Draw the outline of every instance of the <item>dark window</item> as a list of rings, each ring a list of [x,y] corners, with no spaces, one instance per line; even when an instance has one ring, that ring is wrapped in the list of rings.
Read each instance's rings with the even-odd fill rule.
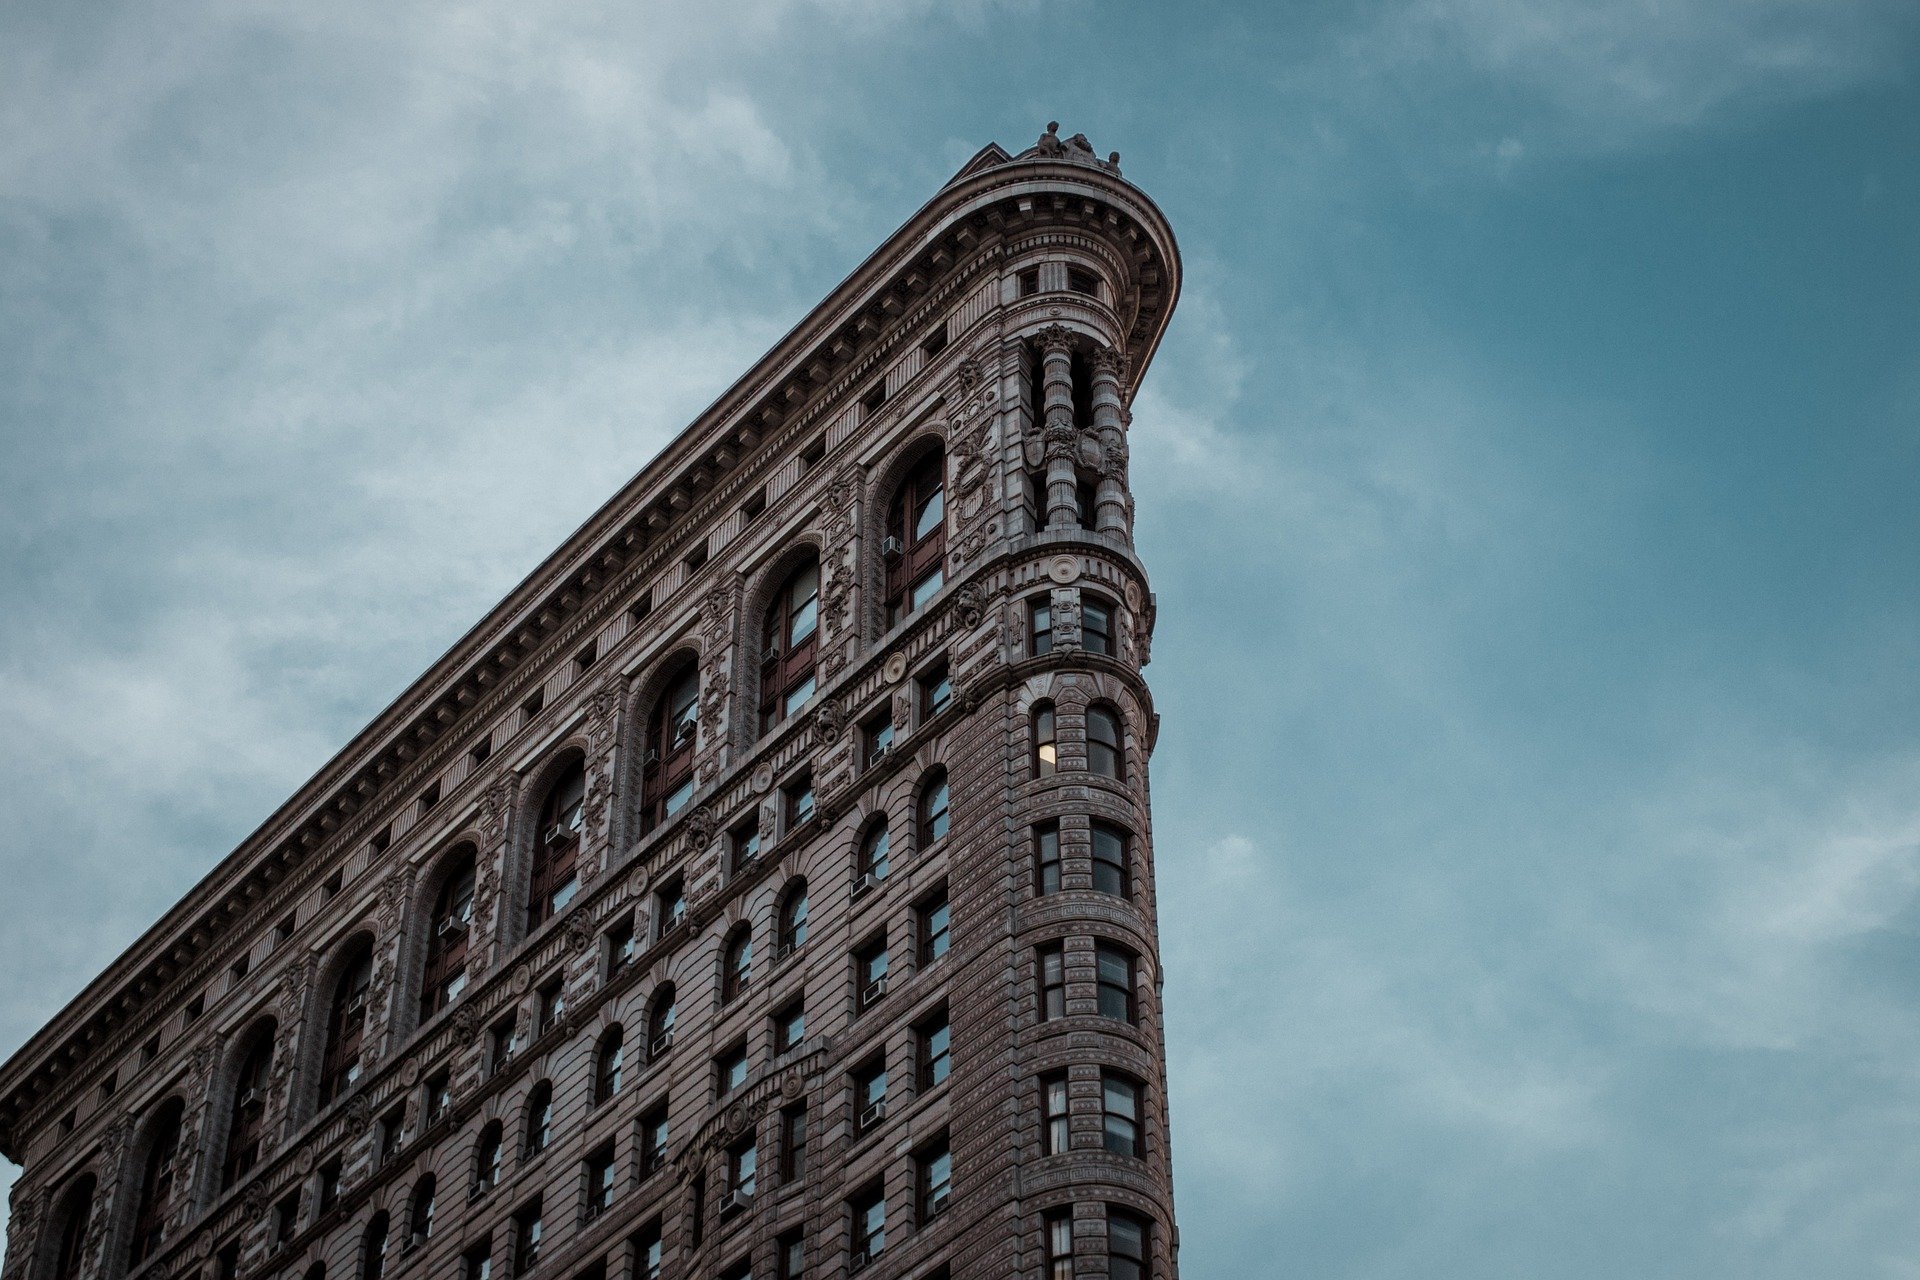
[[[645,620],[651,613],[653,606],[652,589],[648,588],[641,593],[630,607],[628,611],[628,616],[631,624],[637,625]]]
[[[746,991],[751,984],[752,968],[752,946],[750,925],[740,924],[729,934],[723,949],[721,980],[721,998],[723,1002],[730,1002]]]
[[[205,998],[203,993],[193,997],[184,1008],[182,1018],[183,1027],[190,1026],[201,1017],[204,1011]]]
[[[704,1237],[706,1202],[706,1174],[702,1172],[695,1175],[691,1184],[691,1195],[692,1201],[689,1228],[689,1242],[693,1248],[698,1249],[702,1244]]]
[[[692,547],[685,556],[683,562],[686,572],[690,575],[705,565],[709,557],[709,545],[703,541]]]
[[[489,1032],[489,1074],[497,1073],[520,1047],[518,1011],[514,1011],[493,1025]]]
[[[461,1268],[462,1280],[491,1280],[491,1238],[478,1245],[470,1248],[463,1254]]]
[[[264,1130],[265,1115],[272,1060],[275,1024],[269,1023],[257,1030],[242,1062],[235,1084],[220,1183],[221,1190],[230,1188],[257,1164]]]
[[[950,906],[944,885],[935,896],[923,901],[917,909],[918,966],[923,968],[932,964],[947,953],[950,943]]]
[[[669,1137],[669,1116],[667,1106],[663,1104],[642,1116],[639,1125],[639,1162],[641,1176],[647,1176],[663,1168],[667,1160]]]
[[[389,1232],[389,1218],[385,1212],[375,1214],[369,1222],[362,1238],[360,1274],[363,1280],[380,1280],[384,1273]]]
[[[1093,887],[1098,892],[1124,897],[1129,894],[1130,868],[1128,842],[1124,832],[1103,824],[1095,824],[1092,829],[1093,861]]]
[[[632,917],[628,916],[609,929],[605,935],[608,973],[612,975],[626,968],[634,959],[637,953],[637,945]]]
[[[1038,949],[1038,971],[1040,990],[1040,1018],[1044,1021],[1064,1017],[1066,1012],[1066,997],[1063,947],[1058,943]]]
[[[410,1250],[431,1238],[436,1200],[437,1180],[434,1174],[428,1173],[416,1183],[410,1199],[408,1218],[409,1229],[407,1245]]]
[[[1036,894],[1045,895],[1059,892],[1061,888],[1062,865],[1058,823],[1049,821],[1037,825],[1034,830],[1035,884]]]
[[[367,1013],[367,1003],[372,971],[371,944],[363,940],[354,944],[355,953],[347,962],[336,983],[330,1005],[319,1078],[319,1105],[325,1107],[341,1096],[358,1079],[361,1069],[360,1054]]]
[[[469,750],[468,755],[470,766],[476,768],[484,763],[491,755],[492,744],[490,738],[482,738]]]
[[[773,1015],[773,1040],[775,1054],[784,1053],[798,1047],[805,1039],[805,1010],[803,1000],[794,1000]]]
[[[724,1098],[743,1086],[747,1080],[749,1069],[749,1057],[745,1043],[740,1043],[725,1051],[715,1059],[715,1085],[716,1097]]]
[[[854,1070],[853,1080],[856,1132],[865,1132],[884,1120],[887,1113],[887,1073],[884,1058],[877,1058]]]
[[[888,967],[889,961],[887,941],[884,935],[855,952],[856,1012],[863,1012],[879,1001],[888,990]]]
[[[623,1082],[624,1050],[624,1029],[616,1023],[602,1035],[597,1051],[594,1084],[594,1101],[596,1105],[606,1102],[619,1093]]]
[[[1101,1016],[1133,1023],[1136,1019],[1134,967],[1134,958],[1132,954],[1116,946],[1103,943],[1097,949],[1098,1008]]]
[[[720,1273],[719,1280],[752,1280],[751,1261],[743,1258]]]
[[[1047,1213],[1044,1227],[1046,1238],[1047,1280],[1074,1280],[1073,1243],[1071,1215],[1069,1209]]]
[[[941,589],[944,581],[945,531],[944,500],[944,453],[935,449],[917,464],[896,491],[889,506],[882,555],[885,565],[885,604],[889,627],[920,607]]]
[[[670,983],[662,986],[654,996],[648,1021],[648,1047],[650,1060],[664,1054],[672,1048],[676,1010],[674,986]]]
[[[537,993],[538,1021],[537,1035],[544,1035],[555,1027],[564,1019],[566,1012],[566,995],[563,977],[556,977],[539,989]]]
[[[863,767],[871,767],[886,755],[892,748],[895,736],[890,707],[862,725],[862,755]]]
[[[544,707],[544,688],[537,688],[525,700],[522,705],[523,724],[531,722],[541,711]]]
[[[530,1156],[544,1150],[551,1138],[553,1091],[550,1082],[540,1081],[532,1090],[526,1107],[523,1152]]]
[[[77,1280],[82,1263],[93,1209],[96,1181],[92,1175],[82,1175],[64,1194],[61,1201],[61,1216],[58,1239],[50,1280]]]
[[[948,663],[943,659],[920,676],[917,682],[920,716],[922,720],[931,719],[945,709],[952,702],[952,685]]]
[[[540,1200],[536,1198],[515,1215],[515,1244],[514,1273],[516,1277],[526,1275],[537,1266],[543,1237],[542,1209]]]
[[[780,1237],[775,1244],[776,1280],[805,1280],[805,1260],[804,1231],[797,1229]]]
[[[801,880],[794,883],[783,896],[780,914],[779,952],[782,957],[790,955],[806,942],[808,928],[808,899],[806,882]]]
[[[418,1018],[423,1024],[452,1003],[461,994],[466,984],[475,882],[475,853],[469,849],[454,855],[435,898],[429,918]]]
[[[1023,298],[1038,293],[1040,286],[1040,272],[1037,267],[1017,272],[1017,278],[1018,295]]]
[[[880,410],[887,401],[887,390],[884,378],[863,395],[860,402],[864,417],[869,417]]]
[[[1034,777],[1039,778],[1050,776],[1055,772],[1057,765],[1057,753],[1055,711],[1054,704],[1049,701],[1043,701],[1034,705],[1031,712],[1032,768]]]
[[[614,1195],[616,1182],[614,1149],[610,1144],[597,1150],[589,1156],[584,1165],[586,1187],[585,1216],[590,1221],[597,1218],[609,1208]]]
[[[854,1265],[857,1270],[878,1258],[884,1251],[886,1242],[885,1231],[886,1209],[883,1186],[876,1184],[856,1195],[850,1203],[853,1234]]]
[[[451,1105],[451,1069],[444,1069],[429,1076],[423,1086],[423,1127],[433,1126],[448,1115]]]
[[[763,733],[798,710],[814,694],[820,575],[818,561],[812,559],[787,578],[768,607],[762,622],[760,684],[760,726]]]
[[[1070,1143],[1070,1130],[1069,1085],[1067,1075],[1063,1072],[1043,1077],[1041,1083],[1043,1110],[1043,1155],[1055,1155],[1066,1153]]]
[[[855,871],[853,893],[857,897],[878,886],[884,881],[890,870],[888,830],[882,821],[870,827],[860,843]]]
[[[815,812],[815,799],[811,771],[803,773],[783,789],[784,805],[784,831],[790,831],[811,820]]]
[[[1091,273],[1081,269],[1069,267],[1067,272],[1068,290],[1078,293],[1097,297],[1097,278]]]
[[[592,667],[598,657],[598,645],[596,640],[577,653],[574,662],[576,677],[585,673]]]
[[[1121,732],[1119,718],[1110,708],[1099,706],[1089,707],[1086,718],[1088,768],[1093,774],[1120,780],[1124,775]]]
[[[1108,1211],[1108,1275],[1111,1280],[1148,1280],[1149,1272],[1147,1251],[1149,1228],[1146,1220],[1112,1207]]]
[[[824,435],[814,439],[800,454],[803,475],[815,467],[823,460],[826,448],[826,440]]]
[[[441,796],[441,789],[440,784],[437,779],[425,789],[418,801],[418,814],[423,817],[438,804]]]
[[[694,792],[694,759],[698,736],[699,682],[698,668],[689,662],[669,681],[648,714],[641,783],[643,831],[649,831],[684,807]]]
[[[945,770],[936,768],[922,786],[918,807],[919,846],[924,849],[946,836],[949,825],[949,791],[948,778]]]
[[[683,924],[686,916],[686,900],[683,880],[676,876],[655,893],[655,909],[657,921],[657,936],[664,936]]]
[[[474,1195],[484,1194],[498,1185],[502,1164],[503,1130],[500,1121],[493,1121],[483,1129],[476,1147],[474,1185]]]
[[[393,1108],[381,1117],[378,1126],[378,1161],[383,1165],[397,1153],[405,1136],[405,1104]]]
[[[317,1172],[316,1217],[323,1216],[332,1210],[338,1202],[342,1178],[342,1158],[336,1157],[321,1166]]]
[[[921,1225],[929,1223],[949,1206],[952,1187],[952,1163],[950,1145],[946,1134],[942,1133],[934,1142],[923,1148],[916,1158],[918,1189],[918,1206]]]
[[[806,1153],[808,1138],[807,1108],[802,1104],[786,1108],[781,1115],[781,1177],[783,1182],[793,1182],[803,1176],[806,1166]]]
[[[631,1238],[635,1272],[634,1280],[660,1280],[663,1266],[663,1232],[657,1220],[644,1227]]]
[[[1112,609],[1108,603],[1095,597],[1083,596],[1081,612],[1082,646],[1084,651],[1091,654],[1110,655],[1114,653],[1112,634]]]
[[[751,1197],[755,1191],[757,1183],[757,1147],[751,1140],[731,1149],[728,1154],[728,1190],[736,1197]]]
[[[1141,1122],[1141,1085],[1131,1078],[1111,1071],[1102,1074],[1103,1098],[1103,1140],[1106,1151],[1136,1157],[1144,1156]]]
[[[929,358],[936,356],[946,349],[950,343],[945,320],[941,320],[921,343],[921,349],[924,355]]]
[[[948,1011],[943,1007],[932,1017],[922,1022],[917,1029],[917,1088],[922,1092],[932,1089],[944,1081],[951,1072],[951,1043]]]
[[[577,890],[585,784],[584,767],[577,762],[565,770],[549,789],[539,810],[533,834],[534,845],[526,919],[527,932],[531,932],[567,906]]]
[[[758,817],[736,827],[730,835],[732,870],[736,874],[744,870],[758,858],[760,851],[760,835]]]
[[[296,1190],[276,1203],[273,1215],[273,1237],[276,1248],[290,1242],[298,1228],[300,1193]]]
[[[743,526],[751,523],[764,513],[767,503],[765,489],[760,489],[747,498],[741,509]]]
[[[243,953],[230,965],[230,988],[239,984],[250,973],[251,961],[251,954]]]
[[[1042,597],[1030,602],[1029,609],[1030,643],[1032,656],[1042,656],[1050,653],[1052,648],[1051,597]]]

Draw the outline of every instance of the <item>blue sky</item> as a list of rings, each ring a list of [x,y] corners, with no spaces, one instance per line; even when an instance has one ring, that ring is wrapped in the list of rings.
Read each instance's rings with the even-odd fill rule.
[[[1411,0],[1232,7],[769,0],[691,5],[173,3],[15,5],[0,54],[0,869],[11,891],[0,956],[0,1052],[20,1043],[987,141],[1024,147],[1050,118],[1110,149],[1170,215],[1188,264],[1182,308],[1134,412],[1139,539],[1162,601],[1151,676],[1163,718],[1154,782],[1183,1261],[1187,1277],[1920,1277],[1920,521],[1920,17],[1877,0]]]

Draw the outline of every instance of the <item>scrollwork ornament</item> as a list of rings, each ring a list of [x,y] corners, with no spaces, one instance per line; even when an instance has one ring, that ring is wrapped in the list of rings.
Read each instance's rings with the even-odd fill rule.
[[[497,845],[506,835],[510,820],[511,796],[512,792],[511,783],[504,777],[490,785],[482,792],[480,808],[482,830],[490,845]]]
[[[1081,437],[1079,430],[1068,422],[1048,422],[1043,434],[1043,455],[1049,460],[1064,458],[1071,459],[1077,454]]]
[[[621,691],[611,683],[595,691],[588,700],[586,711],[586,725],[589,744],[595,752],[602,752],[612,744],[616,729],[617,711],[621,698]]]

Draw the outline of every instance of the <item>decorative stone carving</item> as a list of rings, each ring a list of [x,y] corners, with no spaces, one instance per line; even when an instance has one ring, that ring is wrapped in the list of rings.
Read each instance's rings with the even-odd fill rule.
[[[1073,459],[1077,454],[1081,437],[1080,431],[1070,423],[1056,421],[1047,423],[1043,435],[1043,456],[1050,461],[1058,459]]]
[[[716,816],[709,805],[701,804],[690,813],[685,828],[685,846],[689,852],[697,852],[706,848],[713,840],[717,825]]]
[[[980,624],[984,609],[984,593],[977,582],[968,582],[956,593],[952,606],[956,621],[961,628],[970,630]]]
[[[532,978],[531,970],[527,964],[523,962],[515,967],[511,975],[510,983],[512,991],[517,995],[523,995],[530,989]]]
[[[263,1179],[255,1179],[247,1188],[243,1195],[243,1210],[248,1222],[258,1222],[266,1213],[270,1196],[268,1185]]]
[[[1081,569],[1078,557],[1069,553],[1062,553],[1052,558],[1048,565],[1048,576],[1056,583],[1063,585],[1071,584],[1079,578]]]
[[[985,377],[979,360],[970,358],[962,362],[956,371],[955,378],[961,393],[971,392]]]
[[[463,1047],[471,1046],[477,1038],[479,1027],[479,1016],[473,1005],[469,1003],[461,1006],[456,1012],[452,1024],[452,1034],[456,1043]]]
[[[372,1108],[371,1101],[365,1090],[360,1090],[349,1100],[345,1113],[345,1124],[349,1134],[356,1137],[363,1135],[370,1128],[372,1121]]]
[[[1042,329],[1036,338],[1042,351],[1070,350],[1076,337],[1075,332],[1066,326],[1058,324],[1051,324]]]
[[[510,824],[510,814],[512,798],[512,785],[510,780],[504,777],[495,781],[482,792],[480,805],[481,825],[482,831],[489,845],[498,845],[504,838]]]
[[[811,738],[816,746],[825,747],[830,746],[839,740],[846,727],[845,713],[838,700],[828,699],[823,701],[813,714],[811,725]]]
[[[612,747],[617,727],[618,710],[623,692],[612,682],[598,689],[589,697],[586,708],[586,731],[590,749],[597,754]]]
[[[577,915],[570,919],[566,927],[566,941],[570,950],[577,954],[585,952],[592,944],[594,935],[592,927],[586,919]]]
[[[709,589],[702,603],[700,631],[709,662],[725,648],[729,637],[731,620],[741,586],[739,575],[734,574],[719,582]]]

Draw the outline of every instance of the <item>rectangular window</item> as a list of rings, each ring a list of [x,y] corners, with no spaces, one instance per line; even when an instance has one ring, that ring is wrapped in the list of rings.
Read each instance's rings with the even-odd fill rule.
[[[286,942],[291,937],[296,925],[296,919],[294,915],[289,915],[276,925],[273,931],[272,942],[275,948]]]
[[[884,379],[869,390],[861,399],[860,403],[864,417],[869,418],[883,407],[887,398],[887,390]]]
[[[756,861],[760,853],[760,833],[757,815],[754,819],[735,827],[730,834],[730,855],[733,874],[738,874]]]
[[[692,548],[684,558],[683,563],[688,574],[692,574],[702,567],[707,562],[709,554],[708,543],[702,542]]]
[[[950,911],[946,888],[942,886],[937,895],[922,902],[917,911],[917,937],[919,945],[918,965],[922,968],[928,967],[947,953],[950,942]]]
[[[1064,1017],[1066,1012],[1064,952],[1061,944],[1041,947],[1037,953],[1037,962],[1040,993],[1040,1020],[1047,1021]]]
[[[1040,272],[1037,267],[1018,272],[1016,278],[1017,282],[1018,296],[1024,298],[1038,293],[1040,289]]]
[[[669,1114],[666,1105],[662,1105],[642,1116],[639,1122],[639,1163],[641,1176],[645,1177],[665,1167],[668,1155],[669,1131]]]
[[[515,1238],[514,1273],[516,1277],[526,1275],[537,1266],[543,1234],[542,1210],[540,1201],[537,1197],[515,1214]]]
[[[316,1201],[316,1216],[322,1215],[330,1211],[337,1203],[341,1186],[342,1162],[338,1157],[320,1167],[317,1176]]]
[[[1081,614],[1082,646],[1086,653],[1113,656],[1112,623],[1111,605],[1096,597],[1083,596]]]
[[[1146,1221],[1132,1214],[1110,1207],[1108,1211],[1108,1275],[1111,1280],[1148,1280],[1148,1243],[1149,1229]]]
[[[929,1223],[948,1207],[951,1195],[952,1165],[950,1146],[947,1135],[943,1133],[936,1141],[921,1151],[917,1158],[918,1192],[918,1204],[921,1226]]]
[[[404,1104],[391,1110],[382,1117],[379,1123],[379,1153],[380,1163],[384,1164],[397,1153],[404,1139],[405,1133],[405,1108]]]
[[[941,1008],[935,1016],[922,1021],[917,1030],[918,1067],[917,1078],[919,1092],[926,1092],[943,1082],[950,1073],[951,1066],[949,1017],[946,1008]]]
[[[544,709],[544,688],[534,691],[522,704],[523,723],[529,723]]]
[[[1058,1155],[1067,1152],[1070,1143],[1069,1100],[1068,1076],[1063,1072],[1042,1077],[1041,1084],[1043,1115],[1043,1155]]]
[[[764,513],[767,502],[764,488],[757,491],[748,498],[741,508],[742,522],[743,526],[751,523]]]
[[[599,655],[597,639],[588,644],[576,654],[574,661],[575,673],[576,677],[586,673],[594,665]]]
[[[806,1107],[802,1104],[786,1108],[781,1115],[781,1132],[780,1175],[783,1182],[793,1182],[802,1177],[805,1171],[808,1136],[808,1123]]]
[[[1092,829],[1093,859],[1093,887],[1097,892],[1124,897],[1129,893],[1129,860],[1126,836],[1117,829],[1098,823]]]
[[[888,990],[888,954],[887,941],[884,935],[855,953],[855,977],[856,1013],[863,1012],[878,1002]]]
[[[296,1191],[280,1200],[275,1206],[273,1224],[275,1246],[282,1246],[291,1241],[297,1230],[300,1194]]]
[[[886,1242],[885,1231],[886,1209],[883,1186],[876,1184],[853,1197],[849,1205],[852,1222],[854,1266],[859,1269],[878,1259],[884,1251]]]
[[[715,1059],[716,1098],[724,1098],[745,1084],[748,1073],[748,1055],[745,1043],[740,1043],[724,1052]]]
[[[439,802],[441,795],[440,783],[436,780],[426,788],[419,798],[418,803],[418,815],[424,818]]]
[[[920,720],[924,721],[935,717],[950,704],[952,699],[952,685],[948,663],[943,659],[920,676],[917,682],[918,699]]]
[[[638,951],[632,916],[627,916],[617,923],[605,933],[605,943],[607,972],[610,977],[626,968],[635,958]]]
[[[183,1026],[190,1026],[201,1017],[204,1011],[205,1003],[204,995],[196,995],[186,1005],[183,1012],[182,1022]]]
[[[588,1221],[596,1219],[610,1207],[615,1188],[615,1151],[610,1144],[589,1155],[584,1167],[586,1185],[585,1204],[585,1215]]]
[[[451,1069],[444,1069],[427,1077],[423,1087],[423,1112],[426,1125],[430,1126],[439,1122],[448,1115],[451,1105]]]
[[[1136,1020],[1134,969],[1134,956],[1123,949],[1104,943],[1097,948],[1098,1009],[1101,1016],[1132,1023]]]
[[[643,591],[629,608],[628,613],[630,624],[637,626],[649,616],[653,607],[652,589],[649,587]]]
[[[868,720],[862,727],[862,755],[863,767],[871,767],[883,758],[892,748],[895,736],[891,710],[890,707],[879,715]]]
[[[775,1054],[783,1054],[799,1046],[805,1038],[805,1009],[803,1000],[795,1000],[778,1011],[773,1018],[773,1041]]]
[[[677,876],[655,894],[655,916],[658,923],[656,936],[664,936],[676,928],[684,921],[686,913],[686,901],[683,881]]]
[[[856,1130],[864,1133],[885,1119],[887,1108],[887,1075],[884,1057],[865,1064],[853,1072],[853,1084]]]
[[[780,1237],[776,1242],[775,1251],[777,1280],[805,1280],[804,1230],[795,1230]]]
[[[491,1280],[491,1237],[477,1245],[469,1248],[463,1255],[461,1268],[462,1280]]]
[[[704,1241],[706,1202],[706,1174],[702,1172],[695,1175],[691,1184],[691,1209],[689,1227],[689,1239],[692,1247],[698,1249]]]
[[[802,474],[806,473],[818,465],[824,458],[826,447],[826,439],[823,434],[810,443],[800,454],[800,460],[802,464]]]
[[[1030,644],[1033,657],[1050,654],[1052,646],[1051,605],[1050,597],[1043,597],[1032,602],[1029,607]]]
[[[742,1199],[750,1199],[755,1193],[757,1182],[757,1145],[749,1141],[733,1148],[728,1154],[728,1175],[729,1191],[734,1199],[735,1207],[744,1207]]]
[[[498,1072],[519,1049],[519,1020],[517,1010],[494,1024],[489,1033],[489,1075]]]
[[[1062,865],[1058,822],[1045,822],[1034,827],[1035,885],[1036,893],[1040,895],[1054,894],[1061,890]]]
[[[814,817],[815,804],[811,772],[807,771],[784,788],[785,829],[790,831]]]
[[[543,1035],[555,1027],[564,1017],[567,1010],[563,978],[555,978],[540,988],[537,995],[538,1007],[538,1035]]]
[[[1045,1220],[1047,1280],[1074,1280],[1072,1225],[1070,1211],[1062,1210],[1048,1213]]]
[[[634,1264],[634,1280],[660,1280],[663,1268],[664,1249],[662,1228],[659,1220],[649,1223],[629,1238]]]
[[[482,738],[468,751],[468,758],[470,766],[476,769],[486,761],[491,756],[492,744],[490,738]]]
[[[1105,1149],[1112,1153],[1139,1158],[1144,1155],[1141,1125],[1141,1089],[1138,1083],[1129,1077],[1112,1072],[1103,1072],[1103,1138]]]
[[[1067,272],[1068,290],[1074,292],[1091,296],[1097,296],[1097,278],[1091,273],[1081,269],[1069,267]]]
[[[230,987],[236,986],[245,979],[250,971],[251,963],[251,954],[243,954],[230,965]]]

